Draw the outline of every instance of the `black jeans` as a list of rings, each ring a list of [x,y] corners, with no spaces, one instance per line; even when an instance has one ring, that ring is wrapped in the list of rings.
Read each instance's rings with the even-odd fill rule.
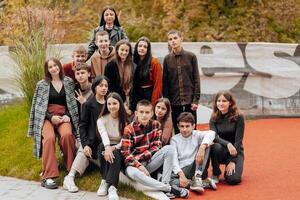
[[[224,164],[227,166],[230,162],[229,158],[230,155],[228,150],[227,147],[223,146],[218,143],[216,143],[211,146],[211,150],[210,155],[212,166],[213,175],[219,176],[221,174],[220,165],[220,164]],[[224,177],[226,181],[228,184],[233,185],[237,184],[241,182],[243,169],[244,160],[244,156],[242,155],[237,155],[235,166],[235,173],[229,176],[228,177],[224,171]]]
[[[105,151],[104,145],[101,143],[99,147],[99,152],[98,154],[100,162],[100,172],[102,176],[102,179],[106,180],[106,182],[110,185],[108,186],[112,185],[116,187],[118,186],[119,178],[119,174],[121,170],[123,161],[121,151],[119,150],[115,150],[114,149],[113,154],[115,158],[113,163],[112,164],[108,162],[104,159],[104,154],[103,156],[102,152]]]
[[[179,132],[179,130],[177,126],[177,119],[182,112],[188,112],[192,113],[195,118],[195,124],[197,124],[197,118],[196,111],[192,111],[191,108],[191,104],[186,104],[188,105],[171,105],[172,111],[172,115],[173,127],[175,132],[173,133],[178,134]]]

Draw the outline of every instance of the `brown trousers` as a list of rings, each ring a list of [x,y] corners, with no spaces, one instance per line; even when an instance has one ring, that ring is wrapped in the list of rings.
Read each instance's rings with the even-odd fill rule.
[[[55,140],[56,132],[58,136],[59,145],[64,157],[65,165],[68,171],[70,170],[76,153],[75,138],[72,132],[72,126],[70,122],[67,123],[65,122],[58,125],[53,125],[50,120],[45,119],[42,129],[42,171],[42,179],[58,177],[59,176],[58,163],[56,159]],[[54,115],[58,115],[62,116],[65,112],[64,106],[59,105],[49,104],[48,108],[48,112]]]

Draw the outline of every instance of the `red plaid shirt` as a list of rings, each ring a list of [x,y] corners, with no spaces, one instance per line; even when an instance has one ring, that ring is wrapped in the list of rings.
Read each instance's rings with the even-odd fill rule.
[[[128,166],[138,167],[143,164],[140,163],[150,160],[153,154],[158,151],[161,147],[161,142],[160,137],[161,133],[160,126],[159,122],[154,120],[150,120],[148,124],[144,126],[138,122],[133,122],[125,127],[123,136],[122,140],[122,144],[121,151],[125,159],[125,165]]]

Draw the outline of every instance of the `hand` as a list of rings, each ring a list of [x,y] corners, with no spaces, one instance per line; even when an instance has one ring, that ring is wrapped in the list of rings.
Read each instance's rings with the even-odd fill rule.
[[[147,176],[150,176],[150,174],[146,168],[142,165],[137,168]]]
[[[186,188],[188,186],[189,182],[187,178],[186,177],[183,172],[179,172],[178,175],[179,175],[179,179],[180,187]]]
[[[82,104],[86,102],[86,98],[82,95],[82,93],[80,89],[77,91],[75,89],[75,94],[78,96],[74,98],[77,100],[80,104]]]
[[[62,118],[62,122],[67,122],[65,123],[70,122],[70,117],[66,115],[63,115]]]
[[[227,177],[228,176],[230,176],[235,173],[235,163],[233,162],[229,162],[229,163],[226,167],[225,169]]]
[[[237,151],[235,147],[230,143],[228,143],[227,146],[229,152],[231,156],[235,157],[237,155]]]
[[[58,125],[63,122],[62,119],[62,117],[57,115],[53,115],[51,119],[52,124],[57,125]]]
[[[105,149],[104,155],[104,159],[111,164],[113,163],[115,157],[114,157],[112,148],[110,146],[106,146]]]
[[[191,106],[191,110],[196,111],[198,107],[198,104],[196,104],[192,103]]]
[[[196,155],[196,161],[197,165],[201,165],[203,163],[204,159],[205,151],[205,147],[204,147],[201,145]]]
[[[83,150],[85,156],[89,158],[92,158],[92,149],[87,145],[86,145]]]

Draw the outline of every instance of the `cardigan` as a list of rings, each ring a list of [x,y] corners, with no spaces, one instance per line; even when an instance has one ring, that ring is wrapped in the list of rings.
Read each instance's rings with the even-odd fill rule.
[[[30,114],[29,123],[29,127],[27,135],[34,139],[34,153],[35,157],[40,158],[41,156],[42,129],[46,115],[48,104],[50,87],[50,83],[44,80],[40,80],[37,84],[33,98],[32,103]],[[71,78],[65,76],[63,80],[63,84],[65,89],[67,106],[66,108],[70,115],[72,126],[72,131],[76,138],[80,137],[77,132],[79,118],[78,115],[78,110],[76,101],[74,97],[74,84]]]

